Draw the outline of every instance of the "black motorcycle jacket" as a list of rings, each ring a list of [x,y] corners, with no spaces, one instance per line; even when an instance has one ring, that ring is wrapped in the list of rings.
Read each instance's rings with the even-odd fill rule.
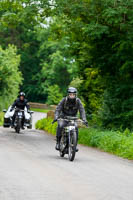
[[[55,112],[55,119],[59,118],[60,117],[62,118],[66,116],[73,116],[73,117],[77,115],[78,111],[80,112],[80,116],[83,121],[86,121],[86,117],[85,110],[82,104],[80,99],[78,98],[77,98],[73,100],[71,100],[67,97],[63,98],[59,104],[58,104],[56,109]]]
[[[18,99],[16,99],[12,105],[10,110],[13,110],[16,106],[16,108],[24,110],[25,106],[26,107],[28,111],[30,108],[29,104],[28,103],[27,99],[22,100],[21,101],[19,97]]]

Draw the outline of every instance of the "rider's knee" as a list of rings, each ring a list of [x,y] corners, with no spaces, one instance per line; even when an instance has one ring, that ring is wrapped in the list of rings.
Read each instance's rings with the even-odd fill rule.
[[[58,126],[61,130],[64,126],[64,124],[61,120],[58,124]]]

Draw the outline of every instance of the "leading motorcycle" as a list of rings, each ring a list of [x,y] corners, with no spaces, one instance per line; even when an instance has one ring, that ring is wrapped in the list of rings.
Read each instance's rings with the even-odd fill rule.
[[[62,131],[61,141],[60,142],[60,147],[59,154],[60,152],[60,157],[64,157],[65,154],[68,154],[68,157],[70,161],[73,161],[75,157],[76,153],[77,139],[77,132],[76,134],[77,129],[76,126],[77,128],[76,121],[79,119],[76,117],[67,116],[67,117],[64,118],[66,119],[57,119],[59,120],[63,120],[67,121],[67,126],[64,127]]]

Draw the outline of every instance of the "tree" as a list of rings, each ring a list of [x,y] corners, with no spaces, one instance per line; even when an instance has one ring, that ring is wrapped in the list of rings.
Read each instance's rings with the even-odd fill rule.
[[[50,105],[56,105],[60,102],[63,97],[63,96],[58,85],[52,85],[54,86],[49,86],[48,91],[48,96],[47,103]]]
[[[85,100],[87,110],[90,116],[96,111],[97,116],[101,118],[103,125],[111,127],[120,127],[120,126],[133,128],[132,123],[133,114],[132,109],[133,103],[132,99],[133,87],[132,89],[133,81],[133,58],[132,52],[133,44],[133,38],[132,34],[133,28],[133,1],[115,0],[89,0],[91,1],[83,0],[76,0],[72,1],[68,0],[63,1],[59,0],[56,0],[56,5],[55,12],[58,13],[58,18],[63,27],[53,26],[53,30],[57,33],[57,38],[67,36],[71,45],[71,49],[70,51],[72,55],[76,55],[76,60],[78,64],[80,77],[83,81],[81,88],[81,92]]]
[[[10,103],[15,99],[18,94],[19,88],[19,86],[22,82],[22,76],[20,70],[19,72],[20,57],[21,56],[17,55],[17,50],[15,46],[11,45],[9,45],[7,49],[3,50],[1,46],[0,49],[0,110],[5,106],[9,106]]]
[[[6,0],[8,1],[2,0],[0,2],[0,21],[1,19],[0,28],[0,42],[2,47],[5,48],[10,44],[15,44],[13,45],[17,46],[18,52],[21,56],[21,58],[20,69],[23,75],[24,79],[23,78],[23,83],[21,86],[21,90],[22,90],[27,93],[26,94],[29,100],[34,101],[38,101],[43,96],[39,96],[34,92],[35,90],[36,84],[33,78],[40,69],[40,59],[38,56],[39,47],[40,43],[37,39],[36,31],[36,27],[40,27],[42,22],[46,16],[48,11],[48,9],[46,11],[46,7],[48,8],[49,2],[45,0],[36,2],[35,0],[18,0],[14,1]]]
[[[38,39],[40,42],[40,48],[38,54],[42,59],[40,65],[41,69],[34,77],[34,81],[38,80],[39,85],[38,90],[37,92],[43,94],[48,97],[49,93],[49,89],[48,88],[53,85],[57,85],[59,87],[60,91],[63,96],[66,95],[66,91],[69,85],[73,78],[77,76],[77,64],[74,59],[74,55],[73,57],[68,54],[67,48],[68,48],[67,44],[67,40],[68,39],[64,38],[61,40],[55,41],[57,40],[53,40],[53,34],[50,27],[37,30],[39,31],[38,35]],[[45,38],[44,40],[42,39]]]

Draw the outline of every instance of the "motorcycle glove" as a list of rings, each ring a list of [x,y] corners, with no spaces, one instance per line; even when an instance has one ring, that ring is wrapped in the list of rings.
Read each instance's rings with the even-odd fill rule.
[[[52,121],[52,125],[53,124],[57,121],[58,117],[54,117],[56,118]]]

